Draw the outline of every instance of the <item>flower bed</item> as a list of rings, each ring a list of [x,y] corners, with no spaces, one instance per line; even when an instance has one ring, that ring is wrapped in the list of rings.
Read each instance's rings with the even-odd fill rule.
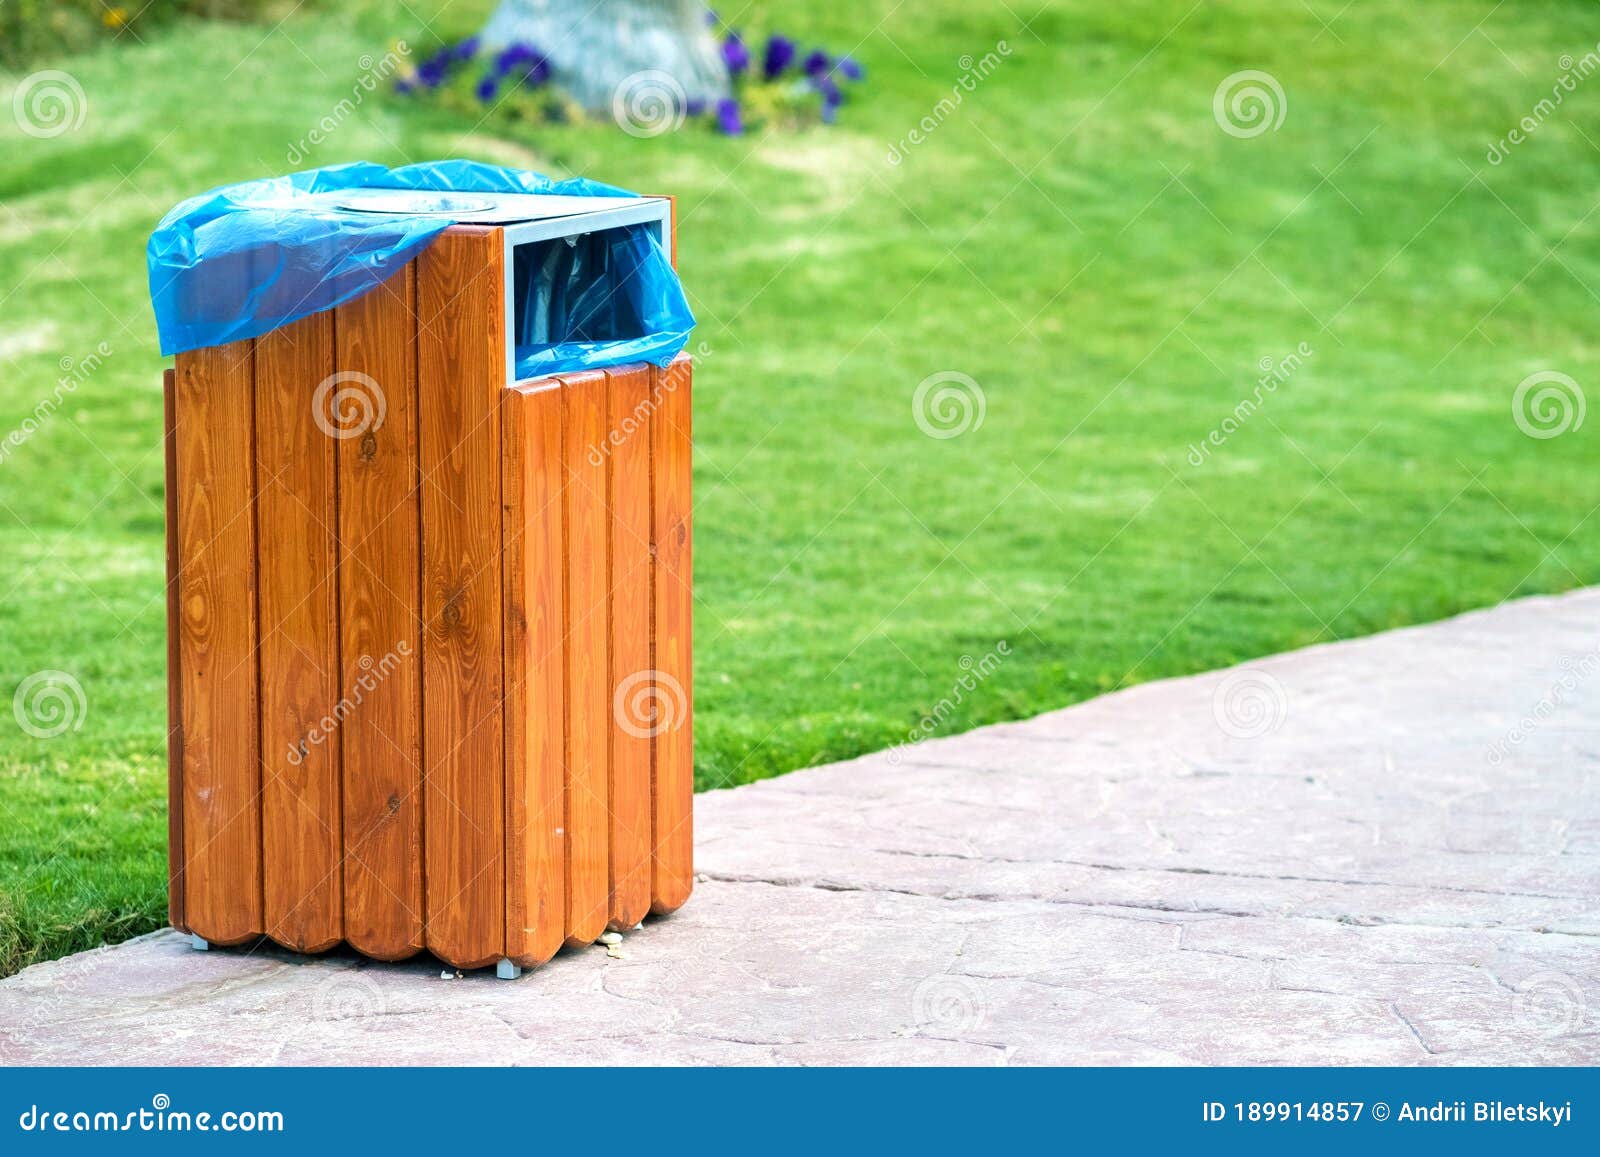
[[[613,117],[636,135],[648,135],[687,124],[702,125],[730,136],[761,128],[797,129],[815,123],[835,124],[853,86],[865,78],[862,66],[849,56],[836,56],[818,47],[802,51],[798,42],[778,32],[750,41],[740,30],[723,24],[711,15],[721,36],[720,51],[731,81],[732,95],[716,102],[676,99],[668,89],[656,93],[668,106],[668,116],[653,118],[643,132],[628,117],[619,98]],[[507,120],[559,124],[593,117],[564,93],[546,55],[535,45],[520,42],[492,52],[484,49],[478,37],[438,46],[415,69],[396,80],[395,91],[405,96],[433,99],[446,106]]]

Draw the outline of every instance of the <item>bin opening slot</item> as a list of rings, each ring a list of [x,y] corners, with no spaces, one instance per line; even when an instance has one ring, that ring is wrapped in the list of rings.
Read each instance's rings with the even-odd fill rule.
[[[513,367],[517,379],[646,359],[692,323],[683,307],[681,293],[660,242],[659,224],[638,223],[519,243],[512,250]]]

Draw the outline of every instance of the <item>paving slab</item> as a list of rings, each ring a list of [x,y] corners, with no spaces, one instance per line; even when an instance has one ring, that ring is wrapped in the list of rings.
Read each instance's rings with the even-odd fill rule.
[[[1600,588],[1514,602],[1440,623],[1263,659],[1229,670],[1139,686],[1058,712],[697,797],[697,891],[685,909],[627,936],[616,959],[598,948],[570,952],[513,982],[447,970],[430,958],[382,965],[345,953],[303,958],[270,946],[198,953],[171,930],[28,969],[0,984],[0,1064],[1177,1064],[1600,1064]]]

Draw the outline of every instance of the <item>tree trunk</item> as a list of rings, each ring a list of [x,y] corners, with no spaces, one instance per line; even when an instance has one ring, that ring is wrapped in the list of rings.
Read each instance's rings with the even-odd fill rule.
[[[493,50],[521,41],[547,54],[554,80],[588,110],[610,113],[621,92],[623,100],[641,83],[640,73],[665,74],[643,78],[657,90],[665,90],[674,103],[717,100],[729,94],[728,73],[707,23],[707,5],[699,0],[503,0],[482,32],[483,45]]]

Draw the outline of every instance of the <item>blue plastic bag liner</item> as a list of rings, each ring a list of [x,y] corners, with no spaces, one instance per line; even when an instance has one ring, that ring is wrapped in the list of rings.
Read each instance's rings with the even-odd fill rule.
[[[651,225],[637,225],[522,245],[514,249],[515,367],[518,380],[571,370],[642,361],[664,366],[684,347],[694,323],[675,275]]]
[[[263,335],[303,317],[346,303],[379,286],[457,220],[471,221],[482,204],[470,194],[536,193],[589,197],[632,197],[627,191],[580,178],[557,182],[535,173],[459,160],[415,164],[396,169],[360,162],[225,186],[184,201],[166,215],[151,236],[147,252],[150,287],[163,356]],[[629,227],[590,235],[541,260],[551,279],[517,276],[517,374],[526,377],[646,360],[663,367],[684,347],[694,322],[671,262],[648,230]],[[387,190],[434,192],[439,197],[386,206],[382,192],[363,192],[342,200],[321,195],[346,190]],[[516,268],[533,268],[522,252],[518,247]]]

